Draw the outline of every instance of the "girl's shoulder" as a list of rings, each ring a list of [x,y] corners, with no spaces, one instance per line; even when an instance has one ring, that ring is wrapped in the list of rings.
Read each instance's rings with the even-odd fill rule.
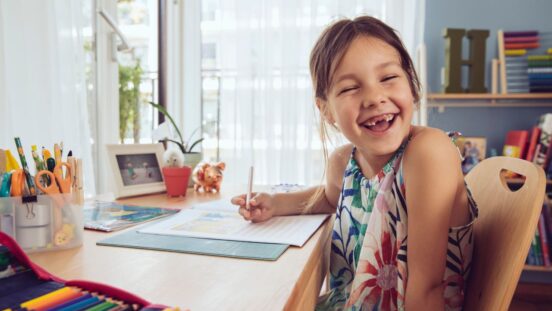
[[[418,149],[422,147],[426,147],[431,146],[430,150],[431,149],[438,149],[444,147],[447,149],[450,149],[455,146],[453,141],[447,133],[440,129],[430,127],[420,126],[413,126],[411,132],[410,137],[410,141],[407,146],[406,150]]]
[[[404,153],[404,164],[411,163],[417,165],[424,162],[429,163],[436,160],[445,160],[445,162],[454,163],[459,162],[460,160],[457,147],[447,133],[439,129],[429,127],[413,126],[411,133],[410,141],[407,146]]]
[[[335,165],[344,169],[345,169],[352,153],[353,147],[355,147],[351,144],[349,143],[344,145],[343,145],[336,148],[330,155],[328,161],[330,165]]]
[[[346,168],[349,162],[352,152],[353,148],[353,144],[345,144],[335,149],[330,155],[328,159],[327,175],[328,181],[337,185],[341,185],[341,179]]]

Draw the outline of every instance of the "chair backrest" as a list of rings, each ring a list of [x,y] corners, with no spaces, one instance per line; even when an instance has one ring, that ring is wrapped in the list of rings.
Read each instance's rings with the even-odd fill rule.
[[[475,241],[472,266],[468,283],[464,310],[507,310],[509,306],[523,268],[537,225],[545,195],[546,179],[542,168],[530,162],[510,157],[492,157],[481,162],[474,167],[465,178],[479,209],[479,216],[474,225],[474,237]],[[517,191],[511,191],[501,173],[505,169],[525,176],[525,183]]]

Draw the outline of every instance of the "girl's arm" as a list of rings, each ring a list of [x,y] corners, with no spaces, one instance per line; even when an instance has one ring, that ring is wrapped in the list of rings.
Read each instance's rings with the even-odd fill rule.
[[[408,209],[408,247],[407,252],[408,278],[406,291],[405,304],[407,310],[444,310],[443,287],[443,278],[445,270],[448,239],[448,233],[455,196],[458,190],[459,180],[463,178],[460,169],[461,165],[457,149],[445,133],[437,129],[425,128],[413,137],[404,155],[403,170],[405,180],[406,198]]]
[[[352,145],[346,145],[336,149],[331,155],[328,160],[328,168],[326,174],[326,185],[312,187],[304,190],[287,193],[281,193],[272,195],[267,193],[254,193],[251,202],[251,210],[245,209],[245,194],[232,198],[232,203],[240,206],[239,212],[246,220],[250,220],[254,222],[260,222],[265,221],[274,216],[293,215],[308,213],[312,214],[319,213],[334,213],[336,208],[341,189],[341,184],[343,173],[347,164],[348,158],[352,149]],[[319,195],[311,208],[307,210],[307,206],[313,196],[319,190]]]
[[[307,204],[316,191],[323,191],[311,209],[306,212],[311,214],[326,213],[335,213],[342,185],[342,178],[352,149],[352,145],[346,145],[338,148],[331,154],[328,160],[328,166],[326,172],[326,184],[322,186],[315,186],[302,191],[288,193],[274,194],[273,201],[275,205],[275,215],[291,215],[304,213]]]

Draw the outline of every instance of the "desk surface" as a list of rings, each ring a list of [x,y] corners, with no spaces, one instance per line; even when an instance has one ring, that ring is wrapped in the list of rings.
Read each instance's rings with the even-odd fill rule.
[[[95,242],[117,233],[104,233],[85,230],[83,246],[73,249],[55,252],[30,254],[30,258],[51,273],[65,279],[81,279],[104,283],[126,290],[152,302],[194,310],[308,310],[312,309],[318,295],[328,265],[329,241],[333,219],[329,217],[302,248],[290,247],[277,261],[271,262],[135,249],[114,247],[96,246]],[[165,194],[161,194],[118,200],[122,203],[179,208],[184,208],[194,203],[230,197],[234,192],[224,192],[220,194],[197,194],[189,190],[185,198],[167,198]]]

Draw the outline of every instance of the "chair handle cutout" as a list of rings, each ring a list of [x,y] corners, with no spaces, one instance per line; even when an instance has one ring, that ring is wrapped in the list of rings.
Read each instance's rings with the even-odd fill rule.
[[[512,192],[516,192],[517,191],[523,187],[526,181],[526,176],[516,172],[506,169],[502,168],[499,173],[500,175],[500,179],[504,187]]]

